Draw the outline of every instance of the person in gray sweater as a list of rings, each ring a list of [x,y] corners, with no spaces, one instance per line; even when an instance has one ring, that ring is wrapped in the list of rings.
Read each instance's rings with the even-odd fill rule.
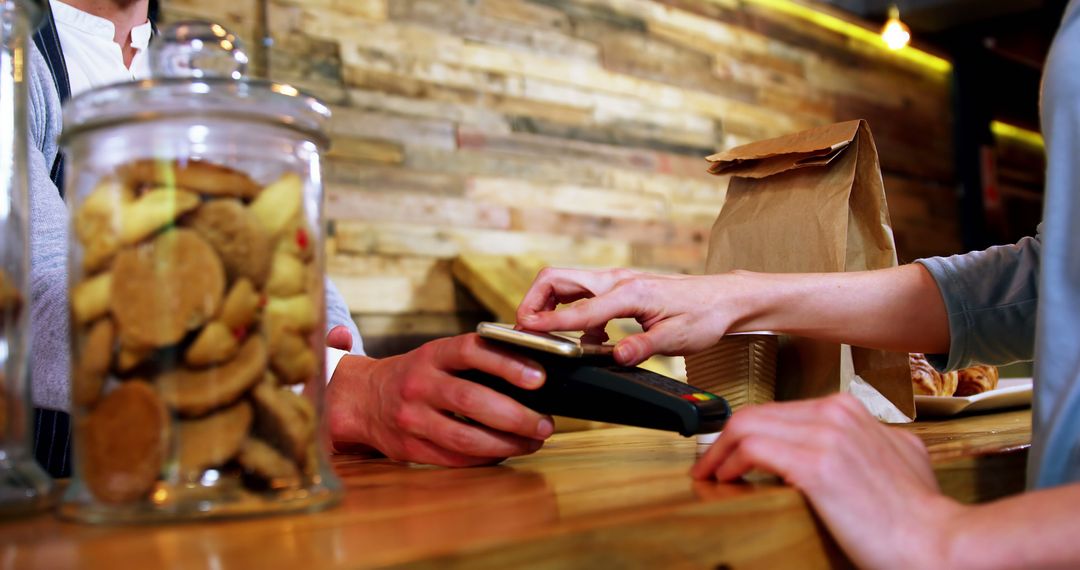
[[[857,400],[847,395],[746,408],[737,412],[717,441],[691,470],[695,479],[735,480],[754,468],[773,472],[800,489],[857,566],[875,568],[1080,567],[1080,541],[1076,541],[1076,513],[1080,508],[1080,235],[1076,230],[1080,206],[1080,0],[1070,0],[1045,68],[1041,112],[1047,155],[1045,205],[1040,234],[1011,245],[872,272],[778,275],[738,272],[708,276],[662,276],[619,270],[596,272],[551,269],[541,273],[518,309],[518,323],[535,330],[590,330],[616,317],[636,317],[647,331],[620,341],[614,352],[622,364],[635,364],[654,354],[687,354],[706,349],[728,332],[768,330],[893,351],[928,353],[940,369],[955,369],[975,363],[999,364],[1035,358],[1033,440],[1029,458],[1028,493],[983,505],[962,505],[940,494],[925,447],[915,435],[876,422]],[[552,309],[564,300],[588,298],[556,312]]]
[[[337,450],[385,455],[394,459],[451,466],[488,464],[536,451],[553,431],[552,418],[539,414],[492,390],[454,376],[457,371],[478,369],[525,388],[538,388],[544,381],[544,370],[534,362],[491,347],[474,334],[439,339],[409,353],[382,359],[367,358],[362,351],[359,332],[335,286],[326,280],[328,347],[349,351],[338,362],[327,389],[326,412],[332,444]],[[55,181],[62,177],[63,159],[58,157],[57,141],[62,129],[61,97],[68,89],[65,60],[53,15],[49,13],[29,52],[28,69],[29,105],[28,122],[31,211],[31,372],[33,401],[37,408],[35,432],[37,457],[54,477],[70,474],[68,411],[70,398],[69,319],[67,283],[67,259],[69,212]],[[80,10],[78,18],[110,21],[128,65],[131,61],[131,28],[147,22],[148,0],[66,0],[61,8]]]

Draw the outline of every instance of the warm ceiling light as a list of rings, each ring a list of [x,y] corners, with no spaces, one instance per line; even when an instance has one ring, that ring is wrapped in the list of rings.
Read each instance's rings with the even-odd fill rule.
[[[895,4],[890,6],[889,11],[889,18],[882,29],[881,36],[883,40],[890,49],[894,50],[898,50],[905,47],[909,44],[911,37],[910,30],[907,25],[900,20],[899,9]]]

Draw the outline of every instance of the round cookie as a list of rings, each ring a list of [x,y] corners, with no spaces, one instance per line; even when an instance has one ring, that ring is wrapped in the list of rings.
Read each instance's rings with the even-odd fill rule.
[[[216,313],[221,303],[225,287],[225,277],[221,262],[209,244],[191,230],[179,229],[161,233],[152,242],[124,250],[117,254],[112,273],[110,306],[126,346],[162,347],[178,343],[187,332],[203,325]]]
[[[247,401],[241,401],[235,405],[200,419],[181,421],[178,431],[177,452],[178,462],[182,477],[198,477],[205,469],[221,465],[236,455],[247,437],[253,418],[252,407]]]
[[[169,419],[167,411],[153,388],[145,382],[131,381],[121,385],[102,399],[98,406],[81,421],[77,433],[81,433],[80,462],[83,478],[92,493],[102,502],[118,504],[138,500],[150,491],[158,477],[168,439]]]
[[[173,186],[197,192],[205,195],[234,197],[248,199],[255,197],[261,190],[260,186],[245,174],[234,169],[204,161],[194,160],[183,162],[172,160],[158,160],[146,159],[132,162],[118,168],[117,173],[131,187],[154,186]]]
[[[233,403],[264,377],[268,358],[265,343],[259,335],[251,335],[241,346],[235,357],[221,366],[198,370],[179,368],[164,373],[156,379],[158,389],[168,406],[186,416],[198,416],[217,408]]]
[[[219,199],[209,201],[200,206],[189,218],[186,223],[209,243],[220,256],[230,282],[243,278],[249,278],[257,288],[261,288],[266,281],[269,274],[273,250],[271,239],[254,215],[239,200]]]

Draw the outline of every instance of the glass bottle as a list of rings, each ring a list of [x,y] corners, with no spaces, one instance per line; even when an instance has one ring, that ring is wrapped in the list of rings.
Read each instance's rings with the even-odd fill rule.
[[[31,434],[32,402],[27,362],[29,337],[28,318],[29,228],[27,122],[27,88],[28,37],[40,12],[36,3],[26,1],[0,0],[0,174],[0,517],[36,511],[48,504],[53,483],[33,458]]]

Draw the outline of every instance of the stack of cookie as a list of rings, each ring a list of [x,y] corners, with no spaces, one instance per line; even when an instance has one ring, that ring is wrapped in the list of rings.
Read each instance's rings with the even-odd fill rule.
[[[242,172],[208,162],[143,161],[125,164],[103,179],[75,205],[74,232],[79,247],[74,248],[71,304],[74,335],[73,396],[80,475],[97,500],[115,505],[142,501],[160,486],[197,486],[209,469],[216,471],[213,480],[232,476],[250,490],[266,492],[304,488],[315,470],[317,419],[312,404],[292,388],[319,384],[323,302],[322,277],[315,262],[317,241],[309,226],[302,178],[290,172],[264,188]]]

